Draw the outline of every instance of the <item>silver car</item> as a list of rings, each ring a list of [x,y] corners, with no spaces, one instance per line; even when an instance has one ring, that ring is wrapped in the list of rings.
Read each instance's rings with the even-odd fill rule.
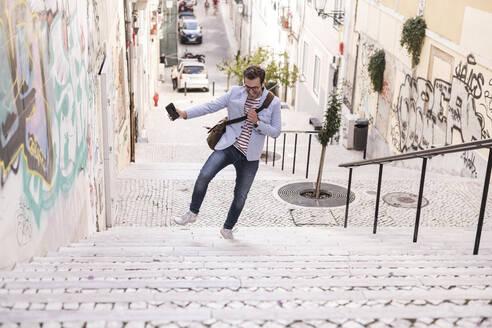
[[[209,91],[209,86],[208,73],[205,64],[200,62],[195,59],[186,59],[181,61],[178,68],[178,91],[183,91],[186,86],[186,89],[199,89],[203,91]]]
[[[202,31],[201,27],[196,20],[191,19],[189,20],[184,20],[182,26],[179,33],[180,37],[180,42],[184,44],[185,43],[196,43],[201,44],[202,42]]]

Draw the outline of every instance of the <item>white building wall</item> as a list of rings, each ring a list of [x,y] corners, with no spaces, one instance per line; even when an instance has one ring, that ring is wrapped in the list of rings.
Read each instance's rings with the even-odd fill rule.
[[[6,24],[0,25],[0,36],[15,52],[5,53],[6,47],[0,48],[3,70],[0,76],[0,133],[3,137],[0,143],[0,209],[0,249],[0,268],[7,268],[18,262],[38,256],[86,236],[89,232],[106,229],[106,200],[103,144],[104,116],[111,118],[117,110],[120,96],[119,81],[126,81],[123,72],[115,68],[120,67],[117,54],[124,48],[124,37],[118,29],[124,25],[123,3],[110,6],[106,1],[75,1],[56,0],[47,2],[0,2],[0,20],[25,29],[5,30]],[[21,108],[4,92],[16,89],[20,80],[26,83],[20,92],[25,100]],[[103,93],[100,74],[102,67],[106,67],[107,86],[114,86]],[[108,140],[115,140],[117,135],[111,127],[108,131]],[[118,122],[129,122],[122,116],[118,116]],[[29,116],[19,115],[20,111],[29,112]],[[15,124],[5,124],[6,120],[13,120]],[[22,66],[30,71],[19,70]],[[125,106],[124,96],[120,103]],[[22,40],[13,44],[12,40]]]
[[[157,14],[158,0],[149,0],[145,1],[139,1],[133,4],[133,8],[137,13],[137,20],[138,32],[135,36],[135,52],[136,56],[132,59],[135,67],[135,108],[137,116],[137,130],[138,138],[146,136],[145,125],[144,126],[145,118],[150,108],[154,106],[153,96],[156,91],[157,81],[159,77],[159,53],[158,28],[156,34],[151,34],[151,30],[158,21]]]
[[[296,110],[310,113],[313,117],[323,118],[325,109],[328,101],[328,96],[334,91],[333,80],[335,69],[341,66],[342,61],[339,55],[339,45],[342,40],[342,35],[343,31],[334,27],[332,19],[328,18],[324,19],[318,16],[313,1],[306,2],[303,22],[300,31],[297,62],[298,67],[302,70],[303,60],[307,64],[306,69],[297,85],[296,106]],[[316,73],[320,76],[319,91],[314,90],[314,81]],[[315,70],[315,57],[320,58],[320,65],[319,69]],[[309,49],[306,60],[304,57],[304,44],[307,44]],[[324,11],[329,11],[332,6],[332,1],[328,1]]]

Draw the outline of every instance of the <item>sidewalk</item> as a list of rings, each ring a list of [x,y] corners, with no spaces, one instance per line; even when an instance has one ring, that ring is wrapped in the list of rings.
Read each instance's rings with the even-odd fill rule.
[[[191,120],[171,122],[161,108],[154,108],[149,111],[146,123],[149,143],[138,143],[136,147],[136,162],[120,174],[118,181],[120,192],[116,225],[123,226],[173,226],[172,218],[187,210],[195,180],[201,167],[211,152],[206,143],[206,129],[202,126],[211,126],[226,114],[226,110]],[[313,225],[342,226],[345,215],[345,206],[330,208],[311,208],[295,206],[280,199],[276,190],[287,184],[297,182],[316,182],[321,146],[313,135],[309,171],[309,180],[305,178],[307,151],[307,136],[299,134],[296,158],[296,173],[292,175],[292,164],[294,156],[294,135],[288,135],[285,150],[284,172],[280,169],[281,159],[272,168],[271,157],[268,165],[263,161],[237,226],[282,226]],[[421,226],[426,227],[462,227],[468,230],[476,229],[483,185],[481,180],[435,174],[428,170],[423,195],[430,203],[421,210]],[[416,209],[391,206],[383,200],[388,193],[403,192],[418,194],[420,171],[396,167],[388,164],[384,166],[378,221],[378,227],[408,227],[410,231],[414,224]],[[378,165],[354,169],[351,191],[355,193],[355,200],[350,204],[349,226],[371,227],[373,223],[378,173]],[[221,172],[211,183],[198,220],[193,226],[218,226],[222,225],[232,198],[235,176],[234,168],[230,167]],[[362,152],[349,150],[340,145],[328,145],[323,174],[323,182],[338,185],[346,188],[348,180],[348,170],[337,166],[341,163],[362,159]],[[173,92],[169,82],[160,85],[160,99],[167,103],[172,101],[181,109],[213,99],[211,93],[192,92],[188,94]],[[282,112],[282,130],[313,130],[305,113],[286,110]],[[282,155],[283,134],[278,138],[276,153]],[[491,229],[491,220],[485,220],[484,229]],[[273,152],[273,140],[269,141],[269,152]],[[486,218],[492,214],[490,205],[486,211]],[[225,90],[217,90],[216,97],[224,94]]]
[[[206,102],[226,93],[223,81],[216,85],[214,97],[211,92],[190,92],[186,94],[173,91],[168,73],[165,83],[159,83],[160,106],[150,108],[145,121],[148,143],[137,143],[136,148],[136,162],[120,174],[118,181],[120,192],[118,200],[116,225],[129,226],[173,226],[172,218],[187,210],[195,180],[201,167],[211,152],[206,143],[207,130],[203,126],[210,127],[226,115],[226,110],[191,120],[170,122],[163,107],[171,101],[180,109],[185,109],[193,105]],[[277,138],[275,153],[278,160],[272,168],[273,139],[269,138],[268,150],[270,158],[267,165],[263,160],[239,221],[238,226],[282,226],[311,225],[342,226],[345,215],[345,206],[326,208],[312,208],[295,206],[280,199],[278,189],[287,184],[297,182],[315,182],[317,177],[321,147],[314,134],[312,138],[307,180],[306,178],[308,143],[308,134],[298,134],[297,145],[295,145],[295,134],[287,134],[283,162],[285,171],[281,171],[284,134]],[[474,230],[477,224],[483,186],[483,180],[436,174],[432,172],[433,161],[429,159],[423,196],[429,203],[421,210],[421,226],[426,227],[461,227]],[[401,168],[387,163],[383,172],[378,221],[379,227],[414,227],[416,209],[391,206],[385,199],[391,193],[403,193],[418,194],[421,171]],[[349,226],[372,227],[374,218],[378,173],[378,165],[354,168],[351,191],[355,194],[355,200],[350,204],[349,217]],[[230,167],[221,172],[211,183],[198,220],[194,226],[218,226],[222,225],[232,198],[235,176],[234,168]],[[348,181],[348,169],[337,167],[341,163],[362,160],[362,152],[345,149],[342,145],[328,145],[323,172],[323,182],[337,185],[346,188]],[[305,131],[313,129],[309,122],[309,114],[291,109],[282,111],[282,131],[293,130]],[[226,16],[228,10],[223,3],[221,7],[224,24],[230,27],[230,20]],[[484,229],[491,229],[492,221],[485,219]],[[491,217],[492,211],[489,204],[485,217]],[[228,35],[229,43],[234,43],[232,35]],[[296,160],[294,175],[293,170],[294,156]],[[420,167],[420,161],[416,160],[416,167]],[[491,205],[492,195],[487,202]]]

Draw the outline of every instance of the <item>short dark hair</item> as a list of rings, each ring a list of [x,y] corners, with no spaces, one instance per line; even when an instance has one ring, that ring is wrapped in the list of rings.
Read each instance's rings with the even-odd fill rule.
[[[263,83],[265,78],[265,71],[260,66],[256,65],[250,65],[245,69],[243,73],[243,77],[248,79],[251,80],[258,78],[260,79],[260,83]]]

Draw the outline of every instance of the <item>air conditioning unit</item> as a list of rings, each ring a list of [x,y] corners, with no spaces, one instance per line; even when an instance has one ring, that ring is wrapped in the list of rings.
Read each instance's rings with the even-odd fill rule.
[[[347,149],[353,149],[354,147],[354,127],[357,117],[356,115],[347,113],[343,116],[342,123],[342,142],[343,146]]]

